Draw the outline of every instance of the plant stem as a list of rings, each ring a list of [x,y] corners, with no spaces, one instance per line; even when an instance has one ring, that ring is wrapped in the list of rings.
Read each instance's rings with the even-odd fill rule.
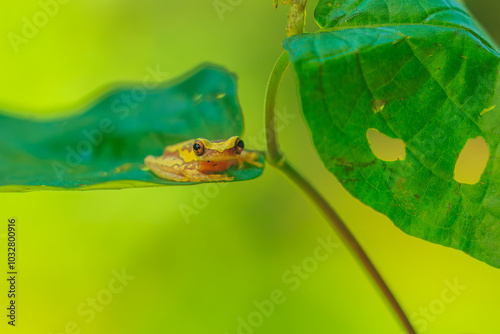
[[[267,160],[275,164],[279,164],[283,160],[284,156],[279,147],[278,138],[276,134],[275,115],[275,111],[279,87],[283,76],[290,63],[289,59],[288,52],[284,51],[275,64],[272,72],[269,78],[266,90],[265,107],[266,132],[267,146]]]
[[[276,63],[271,74],[267,87],[265,107],[266,116],[267,144],[267,159],[269,163],[281,171],[290,179],[313,201],[328,220],[331,226],[340,238],[370,276],[408,333],[412,334],[416,333],[400,305],[384,280],[373,264],[364,250],[349,229],[336,212],[325,199],[286,159],[284,154],[280,149],[277,136],[275,122],[275,115],[277,96],[281,80],[289,64],[288,52],[284,51]]]

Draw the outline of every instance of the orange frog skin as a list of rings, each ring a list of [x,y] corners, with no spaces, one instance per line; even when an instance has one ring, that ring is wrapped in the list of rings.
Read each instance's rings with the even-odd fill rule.
[[[233,166],[237,166],[241,169],[246,162],[259,167],[263,165],[257,161],[259,156],[254,152],[244,151],[244,143],[239,137],[234,136],[226,140],[220,140],[210,141],[204,138],[200,138],[187,141],[166,147],[162,156],[158,157],[150,155],[145,158],[145,164],[150,168],[153,173],[162,178],[182,182],[225,181],[230,181],[234,178],[223,174],[219,174]]]

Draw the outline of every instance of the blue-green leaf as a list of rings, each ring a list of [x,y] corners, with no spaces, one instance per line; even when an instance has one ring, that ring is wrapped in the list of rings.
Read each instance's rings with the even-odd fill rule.
[[[236,77],[218,66],[208,65],[196,69],[171,83],[158,85],[153,88],[151,84],[113,90],[99,97],[86,108],[68,117],[50,120],[40,120],[19,118],[4,112],[0,117],[0,191],[21,191],[51,189],[115,189],[172,184],[186,184],[159,178],[144,168],[143,160],[148,154],[161,155],[165,146],[195,138],[222,139],[243,133],[243,118],[236,94]],[[256,178],[262,173],[262,168],[246,165],[244,169],[235,169],[228,171],[228,175],[233,176],[235,181]]]

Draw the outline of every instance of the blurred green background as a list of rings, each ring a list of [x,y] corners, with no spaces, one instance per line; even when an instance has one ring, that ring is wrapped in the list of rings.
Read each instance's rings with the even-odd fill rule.
[[[5,314],[0,327],[2,333],[246,333],[402,333],[396,320],[353,257],[341,246],[317,263],[311,260],[319,244],[317,239],[339,241],[315,207],[283,176],[268,166],[263,176],[253,181],[235,183],[222,187],[212,185],[107,191],[0,194],[0,241],[4,248],[8,217],[18,218],[18,320],[16,328],[7,327]],[[245,140],[252,148],[263,149],[263,100],[267,77],[282,48],[287,8],[272,9],[272,1],[222,0],[230,9],[219,15],[213,1],[99,0],[68,1],[60,5],[52,17],[16,53],[7,36],[11,31],[21,35],[24,17],[32,19],[42,8],[38,1],[5,2],[0,18],[0,108],[26,115],[52,116],[67,112],[91,100],[105,86],[119,82],[141,81],[150,67],[159,67],[173,78],[206,61],[218,63],[239,74],[239,94],[246,121]],[[286,118],[279,135],[284,149],[290,159],[332,203],[360,241],[421,333],[499,333],[497,317],[500,311],[500,271],[455,250],[436,245],[402,234],[389,219],[357,201],[323,168],[298,109],[296,89],[291,72],[287,72],[281,92],[279,110],[296,117]],[[496,16],[500,9],[497,0],[474,0],[471,8],[498,41],[500,32]],[[282,302],[260,313],[257,306],[278,290],[283,292]],[[315,1],[310,1],[308,31],[316,30],[312,15]],[[311,271],[300,275],[291,273],[295,265],[304,265]],[[197,211],[187,219],[179,209],[188,205]],[[2,279],[0,294],[5,297],[8,285]],[[130,278],[122,282],[115,279],[124,271]],[[454,292],[448,287],[456,282],[462,287]],[[4,314],[7,301],[3,296],[1,308]]]

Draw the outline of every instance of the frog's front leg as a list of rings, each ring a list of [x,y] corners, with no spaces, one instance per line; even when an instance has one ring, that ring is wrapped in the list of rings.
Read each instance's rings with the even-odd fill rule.
[[[257,153],[255,152],[243,151],[238,158],[238,168],[241,169],[244,167],[244,163],[246,162],[259,168],[263,166],[263,164],[258,161],[259,157]]]

